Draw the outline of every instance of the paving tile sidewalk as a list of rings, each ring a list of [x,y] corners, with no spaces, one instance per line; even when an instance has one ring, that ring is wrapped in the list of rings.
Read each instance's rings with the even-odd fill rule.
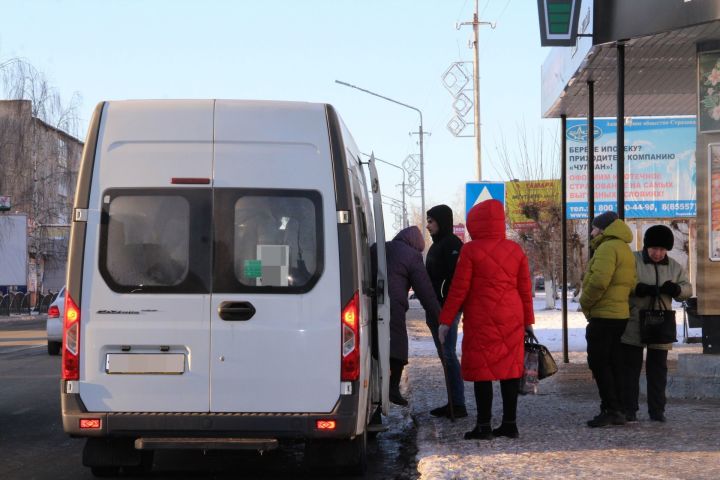
[[[37,320],[43,320],[43,321],[47,318],[47,314],[20,314],[4,315],[0,315],[0,324],[5,323],[16,323]]]
[[[408,323],[411,340],[411,357],[402,386],[410,401],[410,412],[417,426],[418,462],[418,476],[422,479],[460,479],[501,478],[518,479],[551,478],[720,479],[720,400],[687,400],[669,399],[666,413],[669,421],[663,424],[649,421],[643,397],[638,422],[624,426],[589,429],[585,422],[598,412],[597,390],[587,367],[585,352],[571,352],[569,364],[561,364],[561,354],[555,355],[560,368],[558,374],[541,382],[539,394],[519,397],[518,422],[521,438],[516,440],[502,438],[489,441],[464,441],[463,433],[473,428],[475,420],[475,405],[471,383],[465,383],[469,417],[454,422],[429,416],[429,410],[445,403],[446,397],[441,368],[425,324],[423,310],[411,309]],[[501,397],[496,383],[493,411],[494,424],[498,424],[501,416]],[[677,348],[671,358],[677,358]]]

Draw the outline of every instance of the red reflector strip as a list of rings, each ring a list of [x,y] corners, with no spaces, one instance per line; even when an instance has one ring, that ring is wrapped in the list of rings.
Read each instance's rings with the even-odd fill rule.
[[[171,184],[210,184],[210,178],[190,177],[173,177],[171,180]]]
[[[80,419],[80,429],[100,429],[101,427],[101,419],[95,418],[88,418],[86,419]]]
[[[319,430],[335,430],[336,426],[336,421],[334,420],[317,420],[316,423],[316,428]]]

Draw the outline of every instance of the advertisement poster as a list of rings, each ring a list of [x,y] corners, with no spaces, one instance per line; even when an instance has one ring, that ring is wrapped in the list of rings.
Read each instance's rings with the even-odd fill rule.
[[[625,127],[625,218],[665,218],[694,217],[696,213],[696,163],[695,159],[696,137],[696,117],[646,117],[642,118],[628,118]],[[594,185],[595,215],[617,208],[617,167],[616,119],[599,118],[595,120],[595,152]],[[567,121],[567,202],[569,219],[586,219],[588,214],[587,191],[587,139],[588,129],[586,119],[572,119]]]
[[[539,214],[541,219],[551,211],[548,207],[553,206],[560,207],[561,189],[560,180],[539,180],[537,181],[514,181],[506,182],[506,208],[508,219],[513,228],[531,228],[535,227],[536,223],[533,219],[527,217],[523,212],[523,208],[527,205],[539,207]]]
[[[710,259],[714,261],[720,261],[720,144],[709,144],[708,148],[708,152],[710,180],[710,194],[709,223],[710,227],[709,250]]]
[[[700,132],[715,132],[720,131],[720,51],[702,53],[699,55],[698,96],[699,104],[698,109]]]

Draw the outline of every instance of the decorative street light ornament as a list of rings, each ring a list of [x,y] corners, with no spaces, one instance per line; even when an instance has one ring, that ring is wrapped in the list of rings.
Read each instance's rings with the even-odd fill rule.
[[[463,132],[467,126],[467,123],[463,119],[456,115],[447,123],[447,127],[450,132],[455,136],[461,136]]]
[[[451,65],[441,77],[443,84],[453,97],[457,97],[465,88],[467,84],[471,81],[471,77],[465,72],[464,66],[464,62],[456,62]]]
[[[407,173],[411,173],[418,169],[419,163],[417,159],[416,160],[416,155],[411,154],[406,157],[406,158],[403,162],[403,167]]]
[[[407,184],[406,183],[405,188],[406,195],[410,196],[414,196],[417,191],[417,188],[413,185]]]
[[[408,175],[408,184],[415,186],[419,183],[420,180],[418,175],[414,172]]]
[[[452,105],[455,111],[459,117],[464,117],[473,107],[473,103],[471,99],[466,95],[464,93],[460,93],[456,98]]]

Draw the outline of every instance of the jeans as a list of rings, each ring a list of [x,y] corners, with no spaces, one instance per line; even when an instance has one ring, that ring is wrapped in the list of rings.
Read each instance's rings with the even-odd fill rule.
[[[451,325],[446,337],[445,342],[442,346],[450,389],[451,399],[447,400],[455,406],[465,406],[464,385],[461,373],[460,363],[456,354],[457,334],[461,314],[458,314]],[[428,318],[426,322],[432,334],[436,348],[439,352],[441,348],[438,335],[438,329],[439,325],[437,320],[432,320]]]
[[[628,319],[613,319],[591,318],[586,328],[587,352],[587,361],[597,385],[601,401],[601,409],[623,412],[624,388],[624,372],[623,353],[620,339],[624,332]]]
[[[648,348],[645,363],[647,386],[647,394],[648,412],[652,415],[660,415],[664,413],[666,404],[667,360],[668,351],[666,350]],[[625,377],[624,408],[626,413],[634,413],[638,411],[639,384],[643,360],[643,347],[623,344],[623,348],[625,368]]]

